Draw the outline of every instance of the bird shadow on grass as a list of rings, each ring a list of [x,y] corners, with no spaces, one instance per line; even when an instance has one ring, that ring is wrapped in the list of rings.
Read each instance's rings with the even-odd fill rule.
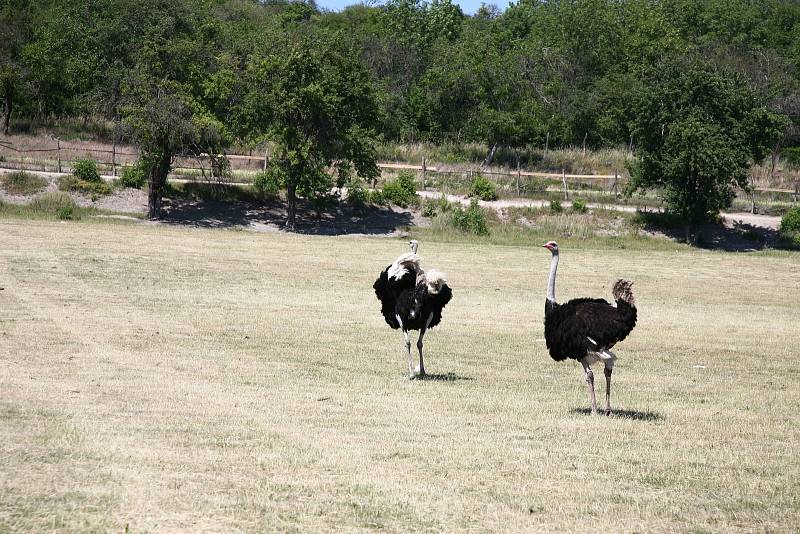
[[[627,410],[613,409],[610,417],[612,418],[636,420],[641,421],[654,422],[664,420],[664,416],[658,412]],[[591,408],[572,408],[569,413],[585,415],[591,415]],[[601,410],[600,413],[604,413]]]
[[[475,379],[471,377],[458,375],[449,371],[448,373],[438,374],[426,374],[423,376],[416,376],[414,380],[429,381],[440,381],[444,382],[467,381],[471,381]]]

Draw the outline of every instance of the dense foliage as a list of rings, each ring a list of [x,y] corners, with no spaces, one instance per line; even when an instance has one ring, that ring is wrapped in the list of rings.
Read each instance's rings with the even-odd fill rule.
[[[772,122],[751,125],[760,145],[774,151],[797,143],[800,120],[800,3],[780,0],[520,0],[503,11],[486,4],[473,16],[467,16],[450,0],[390,0],[382,6],[354,5],[338,13],[319,10],[313,2],[238,0],[0,0],[0,125],[12,132],[31,121],[68,117],[102,117],[121,127],[113,130],[140,145],[151,193],[151,216],[158,216],[166,175],[177,152],[220,154],[229,145],[252,146],[267,140],[274,145],[273,160],[292,206],[294,193],[322,202],[332,180],[345,185],[354,173],[368,179],[375,175],[373,141],[481,142],[495,151],[524,146],[629,146],[646,151],[657,129],[640,95],[653,95],[654,67],[683,63],[748,96],[731,102],[788,116],[777,135]],[[731,149],[724,125],[706,121],[709,115],[694,111],[670,127],[670,143],[703,141],[702,153],[726,149],[737,170],[743,158],[754,158],[764,151],[739,151],[750,139]],[[336,178],[320,171],[340,161]],[[709,209],[725,203],[712,199]]]
[[[735,187],[748,189],[747,175],[751,162],[763,160],[775,139],[779,138],[784,126],[783,117],[765,108],[749,88],[734,77],[712,71],[704,64],[692,60],[658,64],[640,91],[635,109],[634,133],[639,140],[639,159],[632,165],[629,192],[642,189],[655,188],[661,191],[667,207],[687,222],[687,241],[696,225],[708,220],[721,210],[730,206],[735,194]]]

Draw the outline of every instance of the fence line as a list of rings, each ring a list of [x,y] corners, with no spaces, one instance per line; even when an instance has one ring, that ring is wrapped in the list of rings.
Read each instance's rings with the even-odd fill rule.
[[[383,170],[410,170],[422,173],[422,180],[424,184],[427,173],[472,176],[479,174],[491,176],[500,176],[516,179],[516,191],[520,194],[520,181],[521,177],[546,178],[562,181],[566,200],[569,193],[568,183],[595,180],[613,180],[609,190],[617,194],[620,185],[626,182],[622,174],[616,172],[612,174],[567,174],[564,169],[559,173],[523,171],[518,167],[515,171],[510,169],[506,172],[479,168],[450,169],[428,165],[424,158],[422,164],[418,165],[392,162],[380,162],[376,165]],[[110,166],[116,177],[117,156],[139,157],[138,152],[122,152],[118,150],[64,145],[56,138],[57,147],[53,148],[35,149],[17,149],[7,142],[0,142],[0,150],[9,150],[19,153],[44,153],[57,152],[57,167],[61,173],[62,163],[71,163],[77,159],[62,159],[61,152],[66,151],[112,154],[112,161],[96,161],[100,164]],[[230,160],[246,160],[250,163],[262,162],[265,166],[269,159],[267,155],[224,154]],[[796,202],[800,193],[800,182],[793,189],[767,188],[755,188],[756,192],[792,194]],[[206,153],[195,155],[175,155],[176,159],[192,159],[196,160],[209,159],[213,156]],[[173,169],[205,172],[209,168],[176,164]],[[21,166],[26,164],[16,163]]]

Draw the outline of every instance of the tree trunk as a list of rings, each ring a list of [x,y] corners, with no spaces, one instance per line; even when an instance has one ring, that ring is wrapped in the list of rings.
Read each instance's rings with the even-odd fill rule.
[[[4,102],[3,129],[4,135],[8,135],[10,128],[10,120],[13,108],[13,98],[10,91],[6,91]]]
[[[162,193],[156,177],[151,173],[149,182],[148,201],[148,219],[152,220],[156,220],[160,218]]]
[[[170,169],[172,159],[171,154],[165,153],[150,171],[149,176],[148,203],[148,219],[155,220],[161,218],[162,197],[166,183],[168,173]]]
[[[483,166],[487,166],[491,165],[494,157],[497,146],[496,142],[492,147],[482,165]]]
[[[296,185],[287,185],[287,219],[286,228],[292,231],[296,230],[295,229],[296,211]]]

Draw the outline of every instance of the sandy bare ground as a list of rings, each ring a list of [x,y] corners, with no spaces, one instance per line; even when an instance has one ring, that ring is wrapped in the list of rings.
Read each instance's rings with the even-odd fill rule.
[[[297,230],[302,233],[321,235],[336,235],[355,234],[391,237],[405,234],[407,227],[427,227],[431,222],[417,210],[393,207],[369,207],[359,210],[343,203],[317,214],[311,205],[301,200],[299,208]],[[285,206],[280,202],[253,204],[242,202],[176,199],[165,199],[164,220],[157,222],[145,222],[145,224],[168,224],[210,228],[235,228],[258,232],[277,232],[283,229],[285,222]],[[780,221],[779,217],[738,213],[722,213],[726,226],[709,225],[703,229],[710,247],[742,251],[760,249],[775,242]],[[70,193],[78,205],[127,214],[144,214],[147,210],[147,196],[145,191],[134,189],[120,189],[109,195],[92,200],[89,196],[78,193]],[[503,219],[506,215],[504,211],[510,208],[546,208],[549,201],[526,199],[502,199],[494,201],[480,201],[481,206],[498,212]],[[631,213],[639,208],[630,205],[589,203],[589,209],[605,209]],[[31,196],[9,195],[0,188],[0,200],[11,203],[24,204],[31,201]],[[57,191],[57,178],[67,173],[37,172],[50,180],[46,191]],[[444,195],[448,201],[468,205],[470,200],[464,196]],[[421,197],[429,199],[439,198],[442,194],[436,191],[427,190],[417,192]],[[647,228],[647,232],[656,237],[665,237],[664,230],[657,228]],[[174,177],[171,181],[187,183],[193,181]],[[680,235],[666,233],[666,237],[681,239]],[[0,168],[0,174],[16,171]],[[757,240],[743,235],[748,234],[759,235]],[[105,174],[104,179],[110,181],[116,178]]]
[[[776,216],[756,215],[748,213],[722,213],[721,216],[732,224],[736,222],[762,228],[777,230],[780,225],[781,218]],[[482,207],[497,210],[509,208],[544,208],[549,206],[549,201],[529,199],[500,199],[493,201],[478,201]],[[642,209],[635,206],[628,205],[587,203],[587,207],[591,209],[605,209],[633,213]],[[469,205],[470,199],[463,196],[449,194],[445,196],[448,201],[455,202],[465,205]],[[435,199],[441,197],[442,193],[435,191],[418,191],[419,195],[425,198]]]

